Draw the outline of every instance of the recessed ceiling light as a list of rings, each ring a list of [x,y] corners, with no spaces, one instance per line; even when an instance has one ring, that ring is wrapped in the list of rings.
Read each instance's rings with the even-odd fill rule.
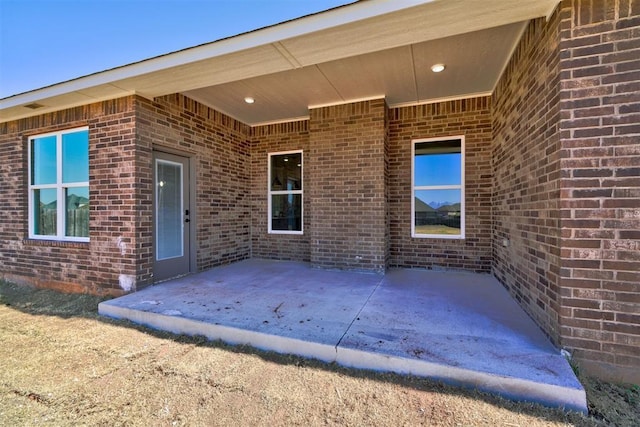
[[[256,100],[252,97],[245,97],[244,100],[247,104],[253,104],[255,101]]]
[[[445,67],[445,65],[443,64],[434,64],[431,68],[432,72],[437,73],[444,71]]]

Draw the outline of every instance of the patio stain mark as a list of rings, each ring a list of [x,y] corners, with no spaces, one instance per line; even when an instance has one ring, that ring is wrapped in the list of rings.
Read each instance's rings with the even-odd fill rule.
[[[284,302],[281,302],[273,311],[276,315],[278,319],[279,319],[285,316],[283,315],[285,314],[281,314],[280,309],[283,306]]]

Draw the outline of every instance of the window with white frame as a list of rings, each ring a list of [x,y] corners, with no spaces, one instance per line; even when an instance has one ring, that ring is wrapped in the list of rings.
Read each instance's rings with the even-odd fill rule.
[[[89,143],[88,128],[84,127],[29,137],[29,237],[35,239],[78,241],[89,241]]]
[[[412,237],[423,238],[440,238],[463,239],[465,235],[465,206],[464,173],[465,158],[464,151],[464,136],[446,138],[421,139],[412,141]]]
[[[282,234],[303,234],[303,151],[289,151],[268,154],[268,232]]]

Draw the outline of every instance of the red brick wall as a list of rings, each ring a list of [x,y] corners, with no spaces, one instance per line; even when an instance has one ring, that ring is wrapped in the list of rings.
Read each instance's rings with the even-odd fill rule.
[[[10,217],[0,222],[0,261],[3,279],[73,292],[87,292],[99,294],[119,294],[152,283],[153,264],[152,241],[153,232],[152,215],[152,147],[181,151],[195,158],[197,190],[197,266],[199,270],[250,257],[249,150],[249,127],[180,95],[172,95],[152,102],[142,98],[131,97],[84,106],[7,123],[0,124],[0,161],[8,165],[1,173],[2,195],[11,194],[15,197],[3,197],[2,210]],[[90,243],[36,241],[28,239],[27,139],[32,135],[82,126],[89,126]]]
[[[562,174],[561,185],[562,235],[561,270],[562,306],[561,315],[563,346],[570,348],[586,368],[603,376],[640,383],[640,17],[640,0],[606,0],[598,1],[572,0],[561,4],[561,66],[560,99],[562,111],[560,124],[562,156],[561,163]]]
[[[310,110],[309,135],[309,155],[305,164],[309,174],[307,185],[310,202],[310,215],[311,261],[314,265],[322,267],[378,271],[385,271],[387,254],[385,238],[387,222],[385,192],[385,118],[387,111],[385,100],[380,99],[314,109]]]
[[[141,244],[135,221],[137,214],[135,201],[131,193],[137,182],[134,172],[136,166],[134,116],[134,97],[112,100],[0,124],[0,161],[3,165],[0,174],[2,201],[0,201],[3,218],[0,222],[0,261],[3,279],[71,292],[88,292],[98,294],[121,294],[129,285],[145,280],[139,269],[137,254]],[[89,126],[90,243],[49,242],[28,239],[28,173],[27,150],[29,136],[82,126]]]
[[[390,109],[389,114],[389,161],[390,265],[402,267],[441,268],[464,269],[487,272],[490,268],[491,256],[491,105],[489,97],[477,98]],[[465,135],[466,239],[431,239],[411,237],[411,145],[413,139]]]
[[[258,258],[304,261],[310,262],[310,231],[313,226],[310,220],[309,185],[310,179],[308,170],[310,162],[308,120],[260,126],[251,128],[251,236],[252,256]],[[268,186],[268,153],[303,149],[303,225],[304,235],[276,234],[268,234],[268,213],[267,208]]]
[[[559,32],[558,28],[559,18],[556,12],[548,22],[543,18],[533,21],[529,24],[495,90],[493,118],[494,138],[493,166],[494,170],[493,189],[493,272],[531,317],[536,321],[555,343],[559,345],[559,292],[558,283],[560,272],[559,164],[560,160],[558,128],[559,115],[558,94]],[[503,246],[506,238],[508,246]]]
[[[139,98],[137,112],[139,145],[138,150],[145,176],[150,176],[152,147],[175,151],[193,157],[196,170],[196,179],[197,269],[202,270],[250,257],[250,200],[249,189],[250,167],[250,144],[248,139],[249,127],[225,115],[181,95],[168,95],[152,102]],[[151,213],[149,209],[152,195],[152,181],[150,177],[142,183],[143,189],[141,199],[145,201],[147,215]],[[142,256],[152,261],[150,248],[146,247]],[[151,217],[147,216],[145,223],[151,225]],[[152,234],[146,234],[149,245]]]
[[[391,181],[390,166],[391,162],[390,129],[390,112],[389,110],[385,116],[384,129],[384,181],[385,189],[384,193],[385,209],[385,232],[384,237],[385,245],[384,249],[385,253],[385,259],[384,264],[387,269],[391,263]]]

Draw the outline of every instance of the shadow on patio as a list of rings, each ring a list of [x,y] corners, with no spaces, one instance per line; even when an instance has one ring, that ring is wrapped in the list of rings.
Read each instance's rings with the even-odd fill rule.
[[[385,275],[315,269],[304,263],[251,259],[167,282],[100,304],[99,313],[106,316],[125,319],[161,330],[222,340],[232,344],[247,344],[261,349],[304,356],[352,367],[379,370],[435,378],[449,383],[496,393],[512,399],[532,401],[551,406],[586,412],[586,394],[566,360],[493,277],[487,274],[399,269],[391,270]]]

